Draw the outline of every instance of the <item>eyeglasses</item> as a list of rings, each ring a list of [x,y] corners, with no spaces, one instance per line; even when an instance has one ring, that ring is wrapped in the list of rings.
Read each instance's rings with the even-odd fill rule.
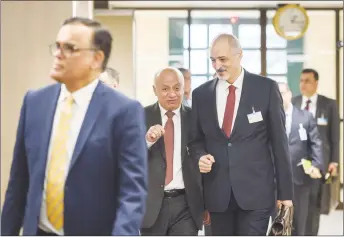
[[[74,45],[67,43],[63,44],[63,45],[56,43],[50,45],[49,46],[50,53],[53,57],[57,51],[58,50],[60,50],[63,55],[67,57],[71,56],[73,53],[88,50],[95,51],[98,49],[94,48],[78,48]]]

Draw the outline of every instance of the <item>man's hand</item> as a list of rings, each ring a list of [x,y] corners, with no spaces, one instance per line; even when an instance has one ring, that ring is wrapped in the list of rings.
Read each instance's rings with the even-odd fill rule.
[[[146,134],[146,140],[149,142],[154,143],[163,135],[164,135],[165,130],[164,129],[161,125],[157,124],[159,125],[155,125],[151,127],[150,127]]]
[[[206,210],[205,212],[204,210],[203,223],[205,225],[210,225],[211,224],[211,220],[209,212]]]
[[[306,174],[307,174],[313,179],[320,179],[322,176],[319,169],[313,166],[312,166],[307,170]]]
[[[290,200],[279,200],[278,199],[277,204],[278,209],[280,209],[282,204],[287,207],[292,207],[293,205],[292,201]]]
[[[331,175],[332,176],[337,176],[338,174],[338,169],[337,171],[338,164],[333,162],[331,163],[330,163],[328,167],[328,171]]]
[[[212,155],[208,154],[203,156],[199,159],[199,168],[201,173],[207,173],[211,171],[212,165],[215,161],[214,157]]]

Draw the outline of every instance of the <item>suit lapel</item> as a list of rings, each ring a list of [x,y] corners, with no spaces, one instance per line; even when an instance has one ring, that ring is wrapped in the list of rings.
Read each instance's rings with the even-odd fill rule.
[[[241,93],[240,100],[236,116],[234,123],[234,126],[232,130],[231,134],[229,138],[231,140],[235,139],[236,132],[239,126],[241,121],[244,121],[248,118],[245,118],[246,114],[245,114],[247,110],[246,111],[246,106],[248,103],[249,96],[250,92],[250,83],[248,82],[249,78],[248,72],[245,69],[244,74],[244,76],[242,85],[242,89]]]
[[[316,119],[322,116],[323,110],[322,112],[323,107],[323,103],[322,103],[323,101],[321,96],[319,94],[318,96],[316,106],[316,114],[315,119]]]
[[[180,112],[181,114],[181,154],[182,164],[183,162],[185,157],[186,151],[187,142],[188,128],[188,124],[189,126],[187,119],[186,112],[183,105],[182,104]]]
[[[298,126],[299,128],[298,119],[298,110],[294,108],[293,107],[292,114],[291,123],[289,138],[289,144],[290,144],[293,138],[298,135]]]
[[[228,139],[227,136],[223,130],[219,125],[217,109],[217,99],[216,101],[217,94],[216,87],[219,80],[217,77],[216,79],[214,79],[210,85],[209,90],[209,94],[212,95],[211,98],[211,100],[209,100],[210,104],[210,106],[205,106],[212,109],[213,110],[212,113],[208,113],[210,114],[208,115],[213,117],[211,119],[216,127],[219,134],[226,139]]]
[[[41,126],[43,136],[41,142],[42,142],[42,146],[44,149],[41,154],[44,166],[46,166],[46,162],[48,158],[48,154],[49,148],[52,129],[53,127],[54,117],[61,88],[61,84],[57,84],[53,89],[53,92],[48,94],[51,95],[51,99],[47,99],[46,107],[41,108],[46,117],[46,120],[44,124],[42,124],[42,128]]]
[[[87,140],[96,121],[103,106],[104,85],[102,83],[98,83],[98,85],[95,90],[86,113],[82,126],[80,130],[74,150],[69,170],[71,170],[74,165],[79,157],[81,152],[83,149]]]
[[[150,126],[153,126],[158,124],[162,125],[162,121],[160,108],[158,102],[153,106],[153,112],[150,123],[151,122]],[[162,157],[166,162],[166,157],[164,141],[164,137],[163,136],[157,141],[157,145],[159,148]]]
[[[297,97],[296,97],[295,101],[295,105],[294,106],[300,109],[303,109],[301,108],[302,102],[302,95],[301,95]]]

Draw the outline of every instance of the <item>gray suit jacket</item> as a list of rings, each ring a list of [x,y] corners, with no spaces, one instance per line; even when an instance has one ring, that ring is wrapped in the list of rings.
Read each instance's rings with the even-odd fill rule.
[[[328,165],[330,162],[334,162],[339,163],[339,136],[340,132],[339,121],[339,114],[337,105],[336,101],[321,95],[318,95],[317,103],[316,108],[316,115],[315,119],[317,120],[323,116],[326,118],[328,122],[327,125],[318,125],[318,130],[319,130],[323,146],[323,157],[325,170],[327,170]],[[339,180],[331,185],[322,185],[321,210],[321,214],[328,214],[333,207],[337,203],[339,196]],[[302,100],[302,95],[293,98],[292,102],[297,108],[301,108]]]
[[[323,162],[322,149],[322,145],[319,132],[315,120],[310,112],[301,110],[293,106],[292,116],[291,129],[289,136],[289,148],[292,166],[293,174],[293,180],[294,184],[299,185],[309,185],[311,182],[311,178],[304,172],[303,167],[298,165],[301,161],[301,159],[306,158],[312,161],[312,165],[318,168],[322,171],[324,170]],[[302,141],[300,137],[299,130],[299,126],[301,123],[307,134],[307,140]]]
[[[339,136],[340,132],[339,123],[339,115],[337,106],[336,101],[321,95],[318,95],[317,103],[316,108],[316,118],[315,116],[316,121],[323,116],[327,119],[328,123],[327,125],[318,125],[319,130],[323,144],[324,154],[324,164],[326,168],[330,162],[334,162],[339,163]],[[293,98],[292,102],[297,108],[301,109],[302,99],[302,95]]]
[[[202,189],[201,176],[198,165],[189,155],[187,145],[189,138],[189,132],[191,120],[191,108],[182,105],[181,110],[181,150],[183,179],[185,188],[189,211],[194,221],[199,229],[202,229],[202,224],[204,208]],[[146,209],[146,213],[143,221],[142,228],[150,228],[155,223],[161,208],[164,195],[164,187],[166,167],[165,147],[163,138],[160,138],[148,151],[149,180],[148,184],[148,195]],[[145,107],[146,119],[146,124],[147,130],[152,126],[158,124],[162,125],[160,109],[157,102],[155,104]]]

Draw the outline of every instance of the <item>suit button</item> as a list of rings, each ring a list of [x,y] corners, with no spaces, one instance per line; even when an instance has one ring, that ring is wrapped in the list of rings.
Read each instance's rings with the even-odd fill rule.
[[[162,188],[165,186],[163,185],[159,186]]]
[[[233,145],[230,143],[228,143],[228,147],[231,147]]]

